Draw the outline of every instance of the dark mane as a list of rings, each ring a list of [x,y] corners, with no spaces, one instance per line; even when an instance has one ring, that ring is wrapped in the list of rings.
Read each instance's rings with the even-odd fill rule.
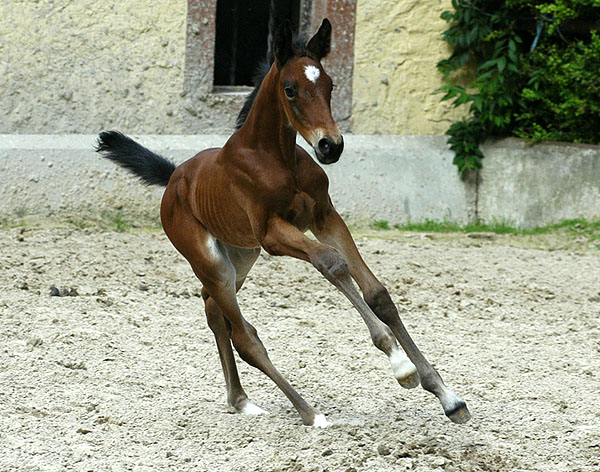
[[[259,89],[262,82],[269,71],[272,63],[265,59],[259,63],[253,81],[254,89],[246,98],[243,106],[237,117],[235,129],[240,129],[244,123],[250,110],[251,109]]]
[[[269,46],[267,56],[264,60],[259,63],[253,80],[254,89],[246,98],[243,106],[237,117],[235,129],[240,129],[243,125],[251,109],[261,84],[271,67],[274,61],[271,44]],[[302,57],[307,55],[306,47],[307,39],[304,35],[295,36],[293,40],[293,48],[296,57]]]

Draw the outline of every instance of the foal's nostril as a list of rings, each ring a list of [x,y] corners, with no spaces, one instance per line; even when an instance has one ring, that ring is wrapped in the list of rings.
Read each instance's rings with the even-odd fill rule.
[[[329,155],[331,151],[333,146],[332,145],[333,143],[327,138],[322,138],[318,143],[318,147],[320,152],[325,156]]]
[[[316,156],[320,163],[327,164],[331,164],[338,161],[344,148],[344,142],[342,136],[336,136],[335,140],[331,136],[321,137],[314,148]]]

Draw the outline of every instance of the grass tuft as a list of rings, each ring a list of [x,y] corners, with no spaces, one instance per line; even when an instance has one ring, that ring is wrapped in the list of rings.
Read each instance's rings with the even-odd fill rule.
[[[551,250],[563,249],[598,252],[600,251],[600,220],[590,221],[580,218],[562,221],[558,223],[530,229],[524,229],[516,227],[507,222],[499,221],[487,224],[475,223],[463,225],[454,222],[427,220],[417,223],[396,224],[392,226],[385,220],[376,220],[369,225],[370,229],[375,231],[369,235],[392,240],[403,232],[413,232],[446,234],[445,238],[451,238],[458,234],[477,233],[490,233],[512,237],[503,240],[508,244],[516,244]],[[355,233],[361,233],[360,228],[354,228]]]
[[[0,229],[21,228],[35,229],[40,228],[64,228],[81,229],[96,228],[110,231],[125,232],[139,228],[152,231],[162,228],[158,215],[145,215],[129,213],[123,210],[106,208],[102,209],[84,209],[77,212],[65,214],[30,215],[22,216],[16,215],[0,217]]]
[[[386,230],[390,230],[391,228],[388,221],[386,220],[376,220],[369,226],[373,229]]]

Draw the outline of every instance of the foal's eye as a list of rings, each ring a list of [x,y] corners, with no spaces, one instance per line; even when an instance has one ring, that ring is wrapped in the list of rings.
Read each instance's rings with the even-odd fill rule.
[[[333,91],[337,86],[337,85],[332,83],[330,89],[330,93],[334,92]]]
[[[295,97],[296,95],[296,91],[291,87],[286,87],[285,86],[284,91],[287,97],[291,99]]]

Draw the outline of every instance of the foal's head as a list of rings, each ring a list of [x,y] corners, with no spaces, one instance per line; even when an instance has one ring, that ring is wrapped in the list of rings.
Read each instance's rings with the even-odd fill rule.
[[[323,68],[320,61],[329,53],[331,41],[331,23],[325,18],[318,31],[308,42],[304,48],[299,48],[292,42],[292,32],[288,21],[284,23],[277,29],[274,46],[275,59],[279,74],[277,91],[280,102],[290,123],[312,146],[319,161],[324,164],[331,164],[338,160],[344,147],[342,135],[331,114],[330,101],[334,84]]]

